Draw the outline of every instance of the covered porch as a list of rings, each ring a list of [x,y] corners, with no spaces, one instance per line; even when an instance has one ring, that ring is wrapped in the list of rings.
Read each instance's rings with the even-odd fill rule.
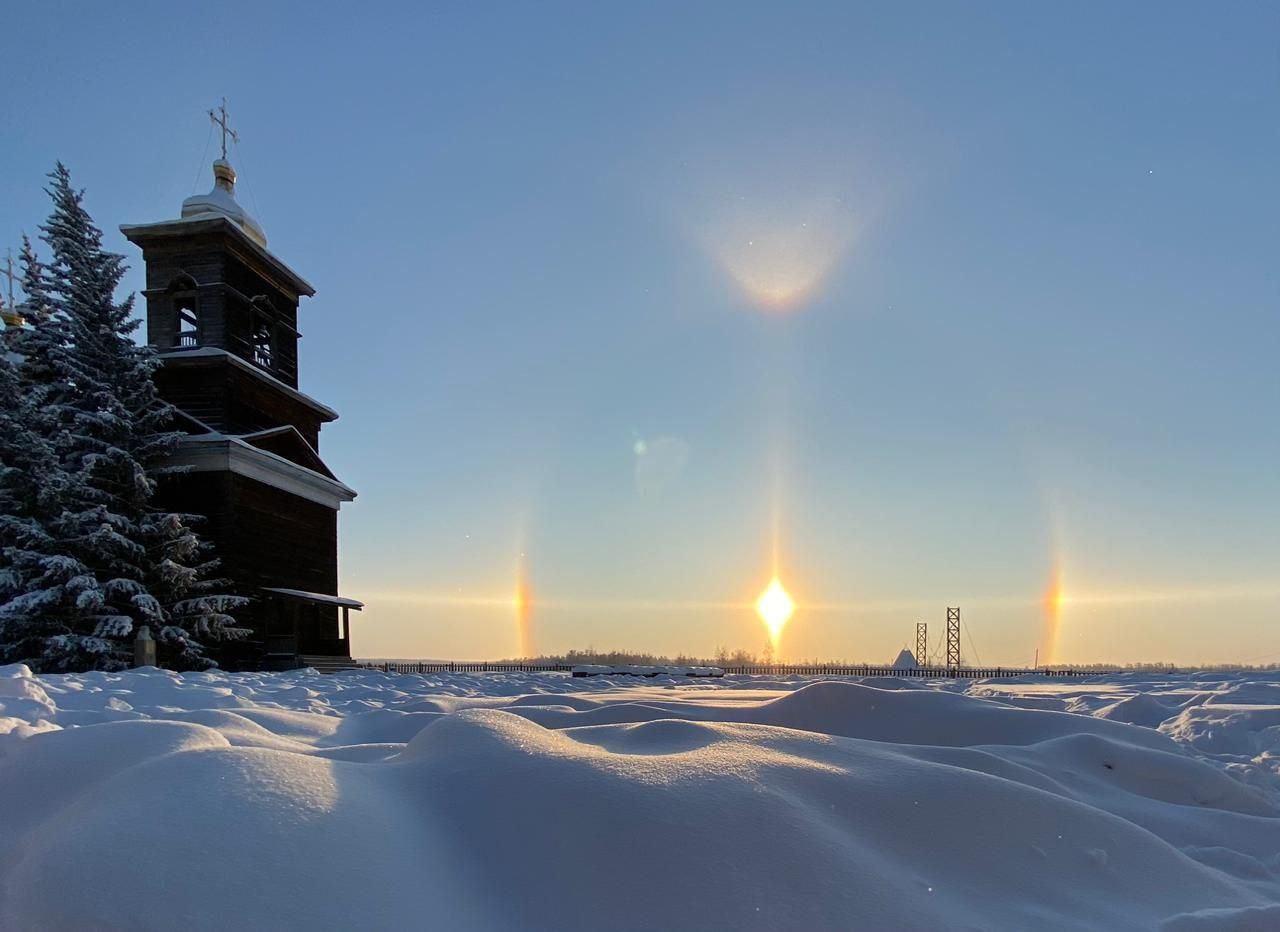
[[[363,610],[363,603],[343,596],[277,587],[263,587],[263,614],[265,622],[265,666],[269,669],[281,670],[309,666],[328,669],[340,669],[352,666],[350,646],[350,612]]]

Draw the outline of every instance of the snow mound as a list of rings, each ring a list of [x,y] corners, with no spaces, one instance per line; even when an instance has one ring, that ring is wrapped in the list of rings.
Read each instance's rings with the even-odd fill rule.
[[[1170,708],[1151,694],[1138,694],[1121,700],[1098,711],[1095,715],[1109,720],[1155,728],[1171,716]]]
[[[1182,682],[1180,695],[1151,699],[1135,679],[1074,683],[985,684],[731,678],[703,681],[541,675],[171,674],[160,671],[37,677],[0,668],[0,703],[21,727],[0,738],[0,928],[105,928],[530,929],[665,928],[712,916],[719,928],[1256,929],[1280,927],[1280,793],[1263,778],[1268,764],[1218,751],[1217,715],[1235,716],[1232,731],[1269,730],[1263,710],[1203,701],[1230,694],[1233,684]],[[1074,714],[1034,704],[1049,698],[1082,703],[1098,714]],[[1253,732],[1254,749],[1271,739]]]

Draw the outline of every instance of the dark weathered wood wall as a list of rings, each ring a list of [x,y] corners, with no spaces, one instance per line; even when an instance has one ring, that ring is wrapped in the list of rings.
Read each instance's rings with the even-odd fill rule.
[[[198,303],[200,345],[221,347],[252,362],[251,330],[254,307],[269,317],[275,326],[276,377],[292,387],[297,388],[298,338],[298,294],[283,286],[260,259],[242,249],[225,233],[211,232],[200,235],[148,244],[145,249],[147,320],[148,343],[163,351],[178,347],[178,317],[174,296],[188,289],[187,282],[193,280]]]
[[[160,488],[160,501],[168,507],[206,517],[197,525],[199,532],[213,543],[221,563],[220,573],[233,580],[236,592],[256,599],[252,606],[239,614],[255,632],[250,642],[222,651],[221,660],[228,666],[251,666],[247,655],[264,650],[269,618],[280,618],[279,607],[262,598],[261,587],[277,587],[329,594],[337,593],[337,511],[231,472],[190,472],[163,478]],[[337,608],[317,605],[302,612],[311,638],[338,639],[339,632]]]
[[[293,425],[317,453],[322,417],[315,408],[275,387],[223,358],[215,356],[194,356],[167,360],[156,374],[156,381],[163,397],[187,413],[220,431],[231,434],[242,434],[285,425]]]

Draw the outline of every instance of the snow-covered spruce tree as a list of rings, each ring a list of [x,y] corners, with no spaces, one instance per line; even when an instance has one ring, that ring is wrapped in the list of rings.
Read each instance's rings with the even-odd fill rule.
[[[51,534],[51,518],[62,512],[72,480],[57,452],[67,439],[61,425],[65,398],[73,388],[63,374],[70,340],[66,321],[55,312],[45,286],[45,271],[25,236],[21,255],[26,327],[5,329],[0,379],[7,408],[0,416],[0,662],[26,661],[38,666],[48,640],[68,632],[63,605],[74,602],[76,586],[91,572]]]
[[[27,276],[49,310],[21,343],[20,383],[34,401],[19,408],[28,414],[32,432],[51,444],[57,492],[37,505],[33,518],[40,531],[29,543],[6,546],[6,562],[14,584],[0,608],[7,642],[25,644],[20,658],[44,670],[116,668],[128,665],[134,633],[140,624],[152,627],[162,664],[184,668],[208,667],[207,643],[245,635],[229,614],[246,600],[218,592],[223,583],[210,577],[216,565],[191,527],[192,516],[168,513],[155,505],[156,475],[181,436],[168,429],[173,409],[159,398],[151,377],[157,364],[153,351],[134,342],[133,297],[117,304],[115,293],[125,269],[122,256],[109,253],[62,164],[50,174],[53,211],[41,234],[53,257],[48,267]],[[42,644],[38,656],[30,650],[34,638]]]

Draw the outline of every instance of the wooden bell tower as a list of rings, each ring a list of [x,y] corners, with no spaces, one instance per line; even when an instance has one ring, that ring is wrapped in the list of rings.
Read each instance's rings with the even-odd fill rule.
[[[161,479],[160,495],[168,507],[205,516],[199,532],[215,544],[221,574],[231,580],[236,592],[254,600],[239,616],[254,632],[248,640],[214,648],[224,667],[245,669],[330,668],[351,665],[349,612],[362,604],[338,595],[337,514],[357,493],[338,480],[319,455],[321,426],[337,419],[337,412],[298,390],[299,300],[314,295],[314,288],[268,249],[264,231],[235,201],[236,173],[226,158],[226,139],[237,139],[227,123],[225,103],[210,115],[223,131],[223,155],[213,163],[214,186],[210,193],[186,199],[179,219],[120,227],[123,234],[142,250],[146,275],[147,338],[162,360],[155,377],[161,396],[180,411],[178,427],[186,434],[172,461],[184,471]]]

